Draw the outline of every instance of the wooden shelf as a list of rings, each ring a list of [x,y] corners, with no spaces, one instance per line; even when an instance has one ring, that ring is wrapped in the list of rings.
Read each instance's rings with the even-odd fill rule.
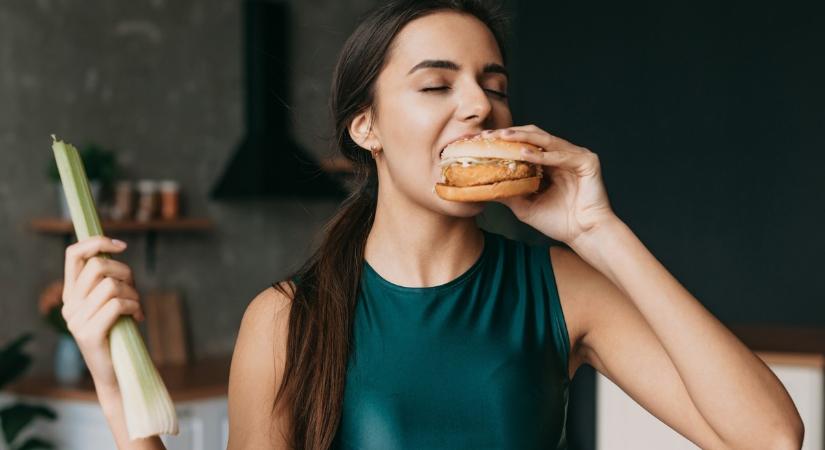
[[[209,230],[213,228],[213,224],[210,219],[202,218],[182,218],[173,220],[155,220],[143,222],[135,221],[118,221],[104,220],[101,224],[105,236],[111,236],[118,233],[146,233],[146,268],[150,271],[154,271],[156,255],[155,247],[158,233],[200,232]],[[61,218],[36,218],[30,221],[31,228],[40,233],[62,236],[64,240],[64,246],[70,245],[75,234],[73,223],[69,220]]]
[[[154,220],[145,222],[129,221],[103,221],[101,225],[105,233],[116,232],[170,232],[193,231],[202,231],[211,229],[214,226],[211,220],[203,218],[182,218],[173,220]],[[73,234],[74,230],[72,222],[61,218],[38,218],[32,220],[30,224],[33,229],[38,232],[52,234]]]
[[[202,399],[227,395],[229,369],[231,357],[210,358],[193,364],[176,366],[159,366],[158,370],[168,389],[172,400],[176,402]],[[51,398],[56,399],[77,400],[93,402],[98,402],[93,380],[87,374],[81,381],[74,385],[61,385],[52,374],[27,376],[9,386],[6,390],[16,394]]]

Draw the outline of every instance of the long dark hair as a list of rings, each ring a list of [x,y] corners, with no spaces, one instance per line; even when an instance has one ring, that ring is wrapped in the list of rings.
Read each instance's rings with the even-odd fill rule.
[[[292,298],[289,320],[285,364],[282,381],[273,405],[273,411],[281,408],[290,415],[291,425],[288,437],[293,448],[312,450],[328,449],[333,442],[341,416],[354,311],[361,277],[366,239],[373,223],[377,200],[378,181],[376,165],[369,152],[357,145],[350,137],[348,127],[356,116],[375,103],[375,82],[386,61],[388,50],[397,33],[410,21],[438,11],[454,11],[472,15],[488,26],[495,38],[504,59],[504,37],[506,20],[501,11],[478,0],[401,0],[386,3],[366,15],[342,48],[334,71],[331,88],[330,107],[335,123],[335,146],[355,167],[355,189],[323,229],[321,243],[313,255],[289,279],[297,282],[288,292],[283,283],[273,283],[273,287]]]

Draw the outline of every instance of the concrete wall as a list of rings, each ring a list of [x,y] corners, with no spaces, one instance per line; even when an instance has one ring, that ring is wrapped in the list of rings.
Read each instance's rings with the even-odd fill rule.
[[[49,281],[63,277],[63,239],[32,232],[27,225],[33,217],[56,215],[57,195],[44,170],[51,156],[49,134],[54,133],[78,145],[91,140],[116,150],[129,178],[173,178],[181,181],[187,214],[214,219],[216,230],[206,235],[160,235],[157,242],[157,269],[150,273],[145,266],[145,237],[135,234],[122,236],[131,245],[121,259],[134,268],[139,290],[170,286],[184,291],[196,357],[225,354],[232,350],[243,310],[254,295],[282,277],[308,255],[313,237],[337,205],[332,202],[283,200],[215,203],[206,197],[242,134],[241,18],[239,1],[174,1],[158,0],[127,2],[60,0],[8,0],[0,4],[0,262],[0,343],[29,330],[38,333],[30,348],[36,358],[35,370],[43,370],[50,360],[56,334],[40,322],[36,308],[38,294]],[[375,1],[292,1],[292,107],[295,138],[307,149],[319,155],[327,153],[328,118],[326,106],[330,76],[338,50],[361,14]]]

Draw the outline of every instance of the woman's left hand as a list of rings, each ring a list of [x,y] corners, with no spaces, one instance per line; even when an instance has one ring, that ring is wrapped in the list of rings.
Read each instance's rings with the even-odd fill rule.
[[[504,140],[529,143],[542,148],[544,152],[522,151],[525,161],[543,166],[543,185],[550,184],[544,189],[532,194],[495,200],[510,208],[519,220],[531,226],[551,238],[569,245],[579,237],[603,223],[616,218],[609,203],[601,174],[601,169],[598,156],[589,150],[552,135],[533,125],[527,125],[483,132],[483,137],[496,137]]]

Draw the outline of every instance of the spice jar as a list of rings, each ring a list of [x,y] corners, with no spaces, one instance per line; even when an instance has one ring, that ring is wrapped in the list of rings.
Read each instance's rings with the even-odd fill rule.
[[[180,204],[179,185],[176,181],[170,180],[165,180],[160,182],[161,206],[161,218],[168,220],[172,220],[178,218],[180,210]]]
[[[137,189],[139,197],[135,219],[143,222],[151,220],[156,217],[158,206],[158,186],[156,181],[152,180],[140,180],[137,184]]]
[[[132,217],[134,206],[133,196],[134,198],[133,183],[128,180],[117,181],[115,187],[114,204],[111,211],[111,218],[114,220],[126,220]]]

